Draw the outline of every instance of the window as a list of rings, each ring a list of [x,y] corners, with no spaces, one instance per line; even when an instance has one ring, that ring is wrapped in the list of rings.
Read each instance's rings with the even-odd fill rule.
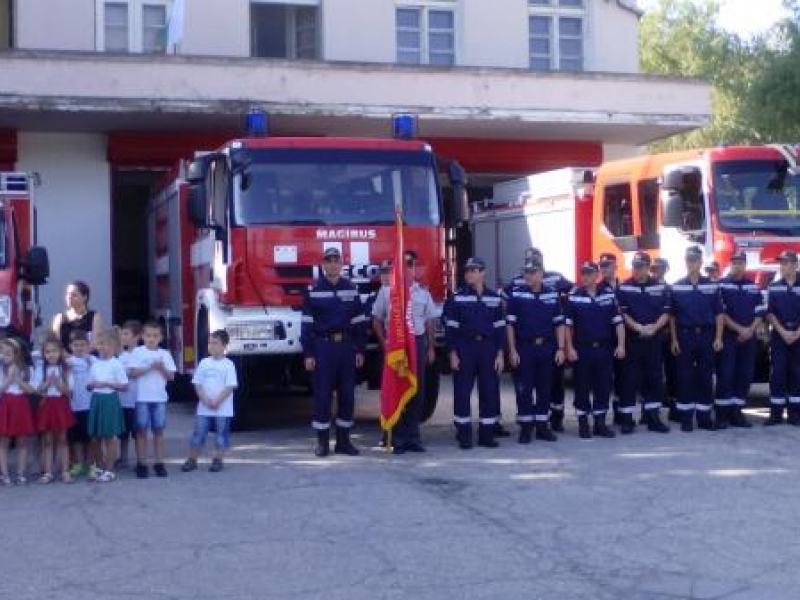
[[[446,66],[455,64],[455,14],[453,10],[439,8],[435,6],[424,6],[420,7],[406,7],[396,8],[396,27],[397,61],[401,64],[422,64]]]
[[[645,236],[654,235],[658,233],[658,225],[657,221],[659,197],[659,185],[657,179],[649,179],[640,182],[638,186],[639,214],[641,229],[640,235]]]
[[[0,0],[0,49],[8,49],[12,47],[12,37],[11,0]]]
[[[99,2],[97,8],[97,48],[102,51],[111,52],[154,53],[163,53],[165,49],[169,4],[167,0],[118,0],[120,1]]]
[[[629,182],[607,186],[604,189],[604,224],[613,237],[625,237],[633,235],[634,230],[633,225],[633,218],[631,202],[631,190]]]
[[[583,49],[585,33],[585,12],[583,0],[530,0],[529,33],[529,62],[531,70],[542,71],[554,70],[573,71],[582,71],[584,67]]]
[[[251,2],[251,55],[255,57],[295,59],[320,59],[318,11],[317,6],[273,3]]]

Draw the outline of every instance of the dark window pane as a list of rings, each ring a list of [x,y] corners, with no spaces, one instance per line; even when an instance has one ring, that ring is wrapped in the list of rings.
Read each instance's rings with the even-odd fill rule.
[[[582,35],[582,20],[579,18],[569,18],[563,17],[559,19],[559,32],[560,36],[568,36],[577,37]]]
[[[397,21],[397,27],[405,27],[418,29],[420,26],[420,11],[417,9],[397,9],[396,15]]]
[[[547,17],[532,16],[529,20],[529,25],[530,35],[542,35],[549,36],[551,32],[551,28],[552,20]]]
[[[434,29],[454,29],[454,15],[452,11],[431,10],[429,13],[429,28]]]

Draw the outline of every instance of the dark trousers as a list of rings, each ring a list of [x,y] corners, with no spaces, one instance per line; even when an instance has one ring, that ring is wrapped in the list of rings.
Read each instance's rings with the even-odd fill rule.
[[[546,422],[548,418],[551,399],[551,390],[555,365],[554,359],[556,347],[554,341],[546,340],[542,343],[538,344],[532,341],[518,341],[517,348],[520,358],[520,363],[513,373],[517,405],[517,422],[522,423],[535,421]]]
[[[622,392],[620,406],[620,412],[632,414],[635,409],[637,394],[641,394],[645,410],[658,409],[662,406],[663,383],[663,343],[660,335],[649,337],[641,337],[634,333],[629,331],[626,337],[626,358],[621,362]]]
[[[800,405],[800,340],[788,346],[777,333],[773,332],[771,336],[770,345],[771,372],[770,377],[770,388],[771,404],[779,406],[784,406],[787,400],[792,404]]]
[[[607,343],[601,343],[597,345],[578,345],[576,349],[578,355],[578,359],[573,368],[574,384],[574,403],[577,415],[582,416],[593,414],[597,416],[601,416],[608,412],[613,375],[613,364],[614,360],[611,346]]]
[[[553,411],[564,412],[565,392],[565,366],[554,365],[552,374],[552,378],[550,394],[550,406]]]
[[[752,338],[745,342],[739,342],[735,333],[726,331],[723,341],[724,345],[720,354],[719,371],[717,386],[716,403],[722,406],[745,405],[754,376],[755,370],[756,348],[756,339]]]
[[[713,349],[714,332],[712,327],[684,328],[679,327],[677,333],[678,340],[680,347],[680,352],[676,358],[677,406],[678,410],[687,410],[710,411],[713,399],[713,376],[715,364],[715,353]]]
[[[406,405],[393,431],[393,442],[397,445],[420,442],[420,422],[424,399],[428,344],[425,335],[416,336],[416,358],[417,392]]]
[[[350,340],[340,342],[317,340],[315,357],[316,365],[313,375],[314,394],[313,427],[319,430],[326,430],[330,428],[333,392],[337,394],[337,427],[348,429],[353,426],[354,407],[355,399],[354,395],[355,377],[355,351]]]
[[[479,414],[481,424],[488,425],[496,423],[500,408],[499,379],[494,367],[497,351],[493,340],[486,339],[465,343],[457,349],[460,365],[458,370],[453,373],[454,397],[454,421],[457,426],[471,423],[471,395],[476,379],[478,386]]]

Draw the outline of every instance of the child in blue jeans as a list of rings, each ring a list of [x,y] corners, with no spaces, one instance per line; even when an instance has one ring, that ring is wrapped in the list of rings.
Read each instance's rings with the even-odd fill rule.
[[[217,330],[210,334],[208,345],[209,357],[203,359],[198,366],[192,380],[199,398],[194,431],[190,439],[189,456],[182,466],[182,471],[187,472],[197,469],[197,459],[213,423],[216,433],[215,453],[209,471],[218,472],[223,469],[223,456],[230,443],[230,425],[233,414],[233,393],[238,385],[236,370],[232,361],[225,356],[225,351],[230,339],[225,330]]]

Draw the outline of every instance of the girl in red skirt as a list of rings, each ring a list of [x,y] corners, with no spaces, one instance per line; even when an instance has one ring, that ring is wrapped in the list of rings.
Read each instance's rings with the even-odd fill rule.
[[[9,475],[8,462],[9,447],[12,438],[16,438],[17,448],[17,476],[14,481],[18,486],[28,483],[25,476],[28,452],[28,436],[35,434],[35,424],[28,395],[35,390],[28,382],[29,372],[18,343],[12,339],[2,339],[0,343],[0,357],[2,361],[0,393],[0,484],[4,486],[12,485],[12,481]]]
[[[70,405],[69,394],[71,387],[71,374],[65,361],[62,345],[57,337],[47,337],[42,347],[43,364],[36,371],[33,384],[40,396],[36,417],[37,428],[42,437],[42,458],[43,472],[38,482],[44,484],[50,483],[54,480],[53,471],[55,449],[55,460],[61,468],[61,480],[65,483],[73,483],[74,481],[69,472],[69,463],[67,439],[67,431],[75,423]]]

